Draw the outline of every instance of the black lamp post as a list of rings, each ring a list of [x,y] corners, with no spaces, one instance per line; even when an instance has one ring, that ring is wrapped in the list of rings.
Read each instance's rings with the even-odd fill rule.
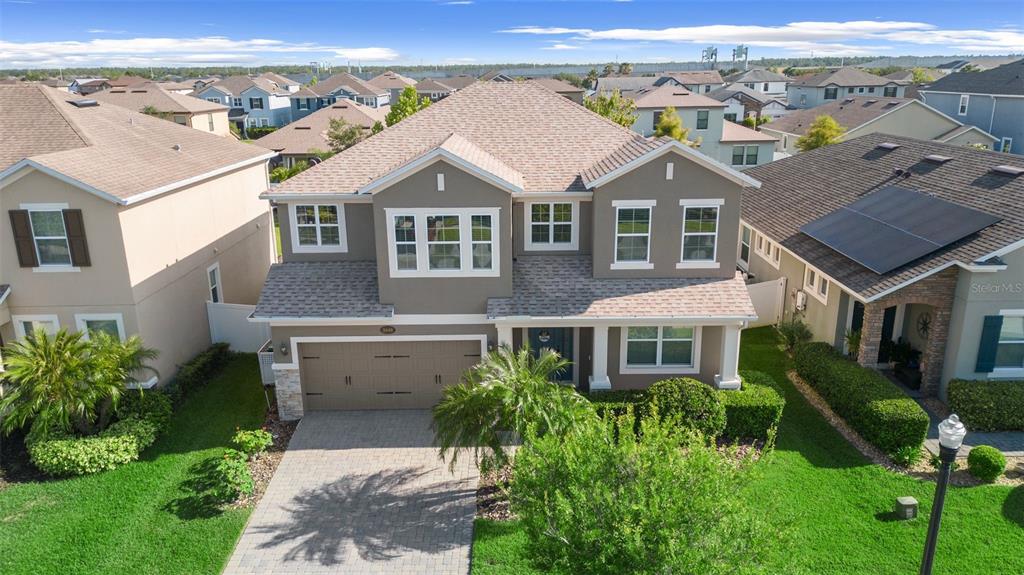
[[[951,468],[966,434],[966,430],[957,415],[953,414],[938,425],[940,449],[939,457],[941,464],[929,525],[925,549],[920,571],[920,575],[931,575],[943,507],[951,472]]]

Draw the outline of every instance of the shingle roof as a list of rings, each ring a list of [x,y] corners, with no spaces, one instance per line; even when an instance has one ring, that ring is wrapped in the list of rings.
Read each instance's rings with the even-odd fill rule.
[[[523,187],[523,175],[516,170],[492,155],[481,149],[473,143],[458,134],[453,133],[437,147],[441,150],[446,151],[520,189]]]
[[[723,124],[723,131],[720,141],[729,143],[736,142],[773,142],[779,139],[763,132],[757,131],[731,121],[725,121]]]
[[[718,70],[706,70],[704,71],[689,71],[667,72],[663,74],[676,80],[685,85],[700,84],[708,84],[723,83],[722,76]]]
[[[752,69],[741,72],[725,77],[724,81],[728,83],[786,82],[790,82],[790,78],[782,74],[766,69]]]
[[[215,88],[233,97],[240,97],[241,93],[255,86],[260,88],[268,93],[278,95],[289,95],[286,89],[277,85],[269,80],[261,77],[253,78],[247,76],[238,75],[225,78],[217,81],[204,87],[201,91],[211,88]]]
[[[340,118],[350,124],[359,126],[369,131],[376,121],[384,122],[388,107],[377,109],[362,105],[350,100],[342,100],[330,106],[317,111],[278,129],[254,141],[254,144],[283,154],[298,155],[308,154],[311,149],[330,150],[330,145],[325,133],[329,128],[331,119]]]
[[[666,135],[655,139],[641,138],[632,138],[613,150],[607,155],[601,158],[582,171],[581,176],[582,183],[587,185],[623,166],[658,148],[669,144],[674,140]]]
[[[936,141],[945,142],[970,131],[978,131],[994,142],[999,140],[996,137],[975,126],[964,124],[953,129],[935,138]]]
[[[265,72],[259,75],[259,78],[263,78],[275,83],[280,87],[284,88],[293,85],[298,85],[298,83],[291,79],[273,72]]]
[[[854,67],[844,67],[839,69],[796,78],[791,81],[790,85],[821,87],[834,84],[841,87],[858,86],[881,86],[900,82],[874,75]]]
[[[492,298],[488,300],[487,315],[493,319],[515,316],[605,318],[755,318],[756,314],[743,279],[738,275],[728,279],[709,278],[689,279],[598,279],[593,277],[592,257],[588,255],[531,255],[516,257],[513,268],[513,292],[511,298]]]
[[[387,92],[388,89],[373,85],[349,73],[341,72],[319,81],[316,85],[306,87],[316,94],[323,96],[333,93],[343,88],[345,91],[362,96],[377,96]]]
[[[350,262],[294,262],[275,264],[271,266],[252,316],[266,318],[270,317],[285,318],[313,317],[326,318],[357,317],[390,318],[394,313],[393,305],[379,303],[376,261],[354,261]]]
[[[990,169],[1001,164],[1024,168],[1024,161],[1013,155],[883,134],[871,134],[749,169],[745,173],[763,182],[761,188],[744,191],[742,218],[755,228],[850,289],[867,299],[954,261],[971,263],[1024,238],[1024,176],[1012,177],[992,173]],[[941,199],[1001,217],[1001,221],[973,235],[885,274],[877,274],[798,231],[801,226],[846,205],[883,186],[898,183],[902,187],[933,195]],[[939,155],[953,158],[943,165],[922,160],[928,155]],[[899,145],[894,151],[877,148],[883,141]],[[898,177],[896,170],[909,170],[909,178]]]
[[[793,134],[804,135],[817,116],[830,116],[843,127],[851,130],[894,110],[910,105],[924,105],[915,100],[904,98],[850,97],[836,100],[813,108],[794,110],[766,125],[766,129]]]
[[[677,108],[720,108],[726,106],[722,102],[700,94],[696,94],[682,87],[668,84],[657,87],[652,87],[639,90],[628,95],[635,101],[637,108],[644,109],[660,109],[670,106]]]
[[[537,83],[544,87],[561,94],[570,93],[583,93],[585,89],[576,87],[569,83],[555,78],[535,78],[531,80]]]
[[[128,75],[122,76],[116,79],[107,80],[111,87],[125,87],[144,82],[150,81],[149,79],[137,76]]]
[[[165,187],[230,166],[265,159],[268,152],[263,149],[152,117],[121,107],[104,103],[81,108],[70,103],[83,98],[39,85],[0,86],[0,147],[4,169],[25,158],[121,200],[126,200],[138,194]]]
[[[407,86],[415,85],[416,81],[389,70],[378,75],[367,81],[371,84],[380,88],[389,89],[401,89]]]
[[[549,191],[584,190],[580,173],[628,142],[645,140],[642,136],[610,121],[533,82],[479,82],[440,101],[308,170],[287,180],[268,194],[321,193],[352,193],[374,180],[434,147],[454,133],[461,136],[522,175],[524,191]]]
[[[456,90],[464,89],[480,81],[478,79],[470,75],[461,74],[459,75],[435,79],[444,85],[449,86]]]
[[[455,88],[442,82],[445,79],[425,78],[415,84],[415,89],[419,92],[438,92],[447,93],[455,91]]]
[[[159,84],[152,82],[144,82],[124,88],[115,88],[91,94],[90,97],[99,101],[106,102],[141,112],[145,108],[151,106],[160,112],[185,113],[226,112],[229,108],[221,104],[190,96],[167,91]]]
[[[773,99],[761,93],[742,86],[716,89],[706,94],[707,97],[723,102],[737,95],[742,95],[762,104],[769,102]]]
[[[921,91],[967,92],[972,93],[1003,95],[1024,95],[1024,58],[995,68],[978,72],[960,72],[948,75],[932,83],[926,87],[922,87]]]
[[[632,76],[628,77],[604,77],[598,78],[595,90],[600,93],[609,93],[618,90],[621,92],[627,92],[636,91],[645,88],[651,88],[655,86],[659,78],[651,76],[649,77]]]
[[[912,82],[913,76],[913,70],[903,70],[884,75],[883,77],[889,79],[908,83]]]

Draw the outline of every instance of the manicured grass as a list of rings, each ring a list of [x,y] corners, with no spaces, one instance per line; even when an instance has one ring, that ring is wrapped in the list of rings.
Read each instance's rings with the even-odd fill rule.
[[[771,327],[745,331],[742,338],[741,368],[768,371],[782,386],[787,400],[775,453],[763,467],[762,473],[741,496],[749,498],[777,518],[790,542],[770,558],[772,573],[850,574],[854,573],[901,574],[918,572],[935,484],[890,472],[869,463],[810,406],[784,375],[790,364]],[[967,488],[951,488],[947,496],[934,574],[1018,575],[1024,571],[1024,487],[983,486]],[[540,573],[529,567],[523,535],[514,521],[503,525],[478,519],[474,538],[473,574],[484,575]],[[896,496],[913,495],[921,504],[921,516],[912,522],[893,521],[889,514]]]
[[[0,492],[0,572],[6,575],[29,574],[218,574],[228,558],[251,510],[246,508],[221,512],[194,502],[183,484],[193,476],[192,467],[221,454],[237,427],[255,429],[262,423],[266,407],[254,355],[243,355],[232,359],[221,374],[187,401],[174,416],[168,430],[143,455],[141,460],[112,471],[79,478],[15,485]]]

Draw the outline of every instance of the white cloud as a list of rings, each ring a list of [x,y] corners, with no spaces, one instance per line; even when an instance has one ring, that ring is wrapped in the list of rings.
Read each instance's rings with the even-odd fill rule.
[[[546,35],[581,34],[592,32],[592,30],[580,28],[548,27],[526,26],[520,26],[497,31],[500,33],[523,34]]]
[[[128,32],[124,30],[117,30],[97,28],[91,28],[85,31],[90,34],[125,34]]]
[[[543,47],[542,49],[547,50],[575,50],[580,49],[580,46],[573,45],[562,43],[555,43],[551,45]]]
[[[371,61],[392,61],[398,59],[399,53],[389,48],[377,47],[367,47],[365,48],[344,48],[336,49],[335,52],[339,57],[352,60]]]

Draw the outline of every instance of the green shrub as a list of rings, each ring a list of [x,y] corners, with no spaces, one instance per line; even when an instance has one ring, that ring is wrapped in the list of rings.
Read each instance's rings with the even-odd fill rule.
[[[265,126],[259,127],[254,126],[245,128],[245,132],[248,139],[257,139],[273,132],[277,130],[277,127],[271,126]]]
[[[717,392],[719,398],[725,409],[726,423],[723,436],[731,440],[748,439],[767,440],[774,436],[781,419],[785,401],[777,388],[777,384],[772,377],[765,373],[757,371],[740,371],[742,386],[740,390],[721,390]]]
[[[922,454],[921,449],[910,446],[903,446],[890,456],[896,464],[905,467],[912,467],[921,460]]]
[[[230,356],[228,343],[216,343],[180,367],[177,374],[167,387],[166,392],[176,405],[197,390],[204,386],[226,363]]]
[[[161,390],[154,390],[144,391],[132,390],[126,391],[121,397],[117,409],[117,414],[120,419],[145,419],[153,422],[161,429],[165,428],[169,421],[173,411],[170,397]]]
[[[925,439],[929,425],[929,418],[922,408],[885,377],[874,370],[863,367],[842,356],[826,343],[818,342],[798,345],[794,355],[796,370],[806,382],[816,390],[835,412],[846,420],[863,438],[892,457],[905,448],[919,449]]]
[[[243,496],[251,495],[254,491],[255,487],[253,479],[247,463],[247,458],[245,454],[233,449],[226,449],[222,459],[217,461],[214,471],[214,482],[212,488],[213,495],[221,502],[232,502]]]
[[[158,425],[153,421],[131,418],[116,422],[96,436],[76,437],[69,434],[52,433],[42,440],[37,433],[30,432],[31,439],[27,438],[26,443],[32,463],[43,472],[55,476],[83,475],[113,469],[131,461],[137,460],[142,450],[154,442],[158,433]]]
[[[632,413],[634,422],[633,426],[634,432],[639,432],[641,419],[647,414],[647,390],[613,390],[615,391],[593,392],[589,393],[585,396],[593,405],[595,411],[599,417],[605,420],[615,420]]]
[[[972,448],[967,459],[969,473],[980,480],[986,482],[993,482],[1003,473],[1006,467],[1006,458],[999,450],[991,446],[983,445]]]
[[[613,422],[596,421],[563,436],[548,435],[526,443],[517,453],[510,492],[511,504],[527,536],[530,556],[554,572],[585,573],[596,575],[631,573],[697,573],[713,575],[757,572],[762,555],[777,538],[777,530],[763,523],[763,518],[771,515],[752,510],[747,498],[734,496],[749,482],[750,459],[720,453],[697,434],[648,417],[640,434],[623,434],[617,440]]]
[[[655,382],[647,391],[647,409],[657,408],[658,416],[663,419],[672,418],[682,425],[698,431],[707,436],[714,437],[721,435],[726,426],[726,410],[713,388],[699,381],[689,378],[673,378]]]
[[[232,442],[244,453],[249,457],[265,452],[273,443],[273,438],[271,434],[264,430],[238,430],[233,437]]]
[[[982,381],[957,379],[949,382],[948,397],[950,409],[959,416],[965,425],[972,431],[1024,431],[1024,381]]]
[[[787,350],[792,351],[799,344],[808,342],[812,339],[813,335],[809,327],[799,318],[794,316],[789,320],[782,321],[778,324],[777,329],[782,337]]]

